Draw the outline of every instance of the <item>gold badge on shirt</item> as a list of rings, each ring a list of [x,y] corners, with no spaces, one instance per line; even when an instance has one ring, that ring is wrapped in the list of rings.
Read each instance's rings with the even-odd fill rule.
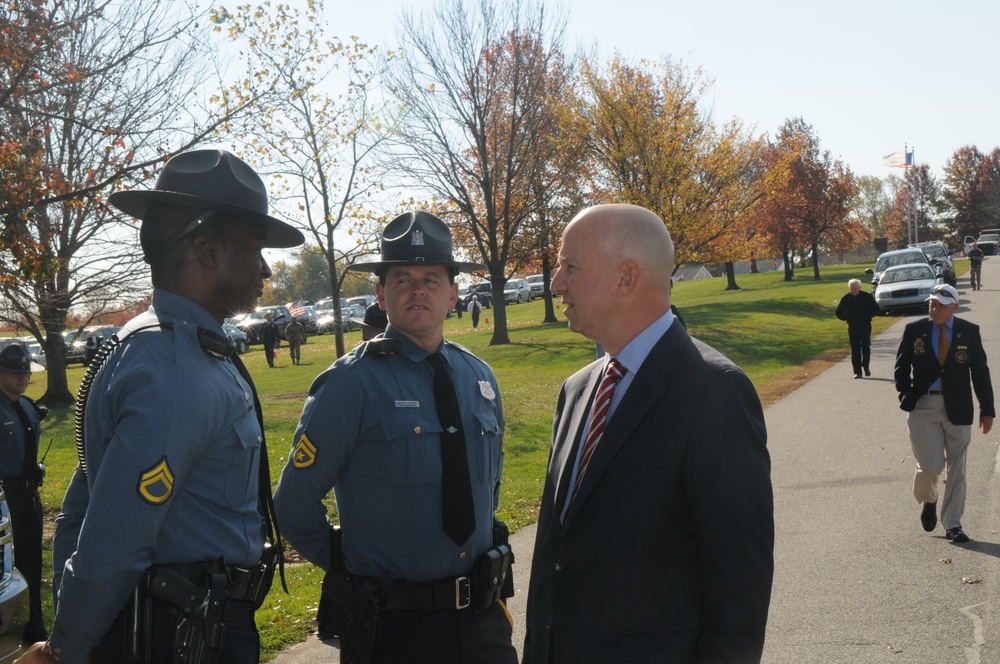
[[[155,464],[146,470],[140,473],[137,489],[138,494],[147,502],[153,505],[161,505],[171,497],[174,483],[174,477],[165,455]]]
[[[294,468],[307,468],[314,464],[316,459],[317,449],[311,442],[306,433],[303,433],[294,447],[292,460]]]

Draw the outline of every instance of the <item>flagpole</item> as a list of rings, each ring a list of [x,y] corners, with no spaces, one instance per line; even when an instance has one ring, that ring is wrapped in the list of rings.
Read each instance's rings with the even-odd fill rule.
[[[908,224],[911,230],[907,235],[912,235],[912,244],[919,242],[918,238],[919,234],[918,225],[918,221],[914,216],[914,204],[911,183],[910,168],[910,164],[907,158],[909,152],[908,145],[904,142],[904,168],[906,175],[907,194],[908,204]]]

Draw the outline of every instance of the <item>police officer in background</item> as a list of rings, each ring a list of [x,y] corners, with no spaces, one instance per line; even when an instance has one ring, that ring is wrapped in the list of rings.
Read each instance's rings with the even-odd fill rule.
[[[337,360],[312,384],[274,500],[285,537],[310,561],[328,570],[323,589],[341,609],[341,661],[354,664],[423,662],[504,664],[516,662],[510,619],[502,599],[513,594],[505,526],[495,519],[502,467],[504,418],[500,393],[491,369],[467,350],[443,339],[443,324],[459,293],[454,280],[459,270],[480,271],[484,266],[453,260],[451,232],[443,221],[425,211],[400,215],[384,228],[381,261],[351,267],[378,274],[377,297],[389,320],[385,332]],[[323,500],[333,487],[342,531],[331,527]]]
[[[232,154],[218,150],[198,150],[177,155],[165,164],[152,191],[125,191],[112,194],[109,201],[125,213],[143,220],[139,238],[154,286],[151,308],[118,331],[119,344],[102,348],[80,390],[85,414],[85,456],[72,481],[57,538],[69,538],[76,546],[54,545],[56,551],[75,549],[63,569],[56,616],[49,642],[35,644],[22,661],[57,661],[63,664],[129,661],[123,651],[138,651],[138,661],[152,662],[211,661],[239,664],[259,661],[259,641],[253,613],[269,586],[270,554],[280,547],[265,548],[273,526],[262,424],[252,382],[221,326],[225,318],[253,308],[271,272],[261,252],[264,247],[295,247],[305,240],[300,232],[269,215],[265,185],[251,168]],[[126,629],[126,614],[139,613],[139,630]]]
[[[40,435],[40,423],[45,411],[24,394],[30,384],[31,373],[45,370],[42,366],[32,361],[26,348],[19,344],[13,344],[0,351],[0,412],[3,429],[0,445],[0,481],[6,494],[12,522],[14,527],[15,565],[28,583],[30,604],[29,620],[24,629],[23,638],[27,644],[48,638],[42,612],[41,591],[43,515],[38,489],[43,477],[43,471],[38,462]]]

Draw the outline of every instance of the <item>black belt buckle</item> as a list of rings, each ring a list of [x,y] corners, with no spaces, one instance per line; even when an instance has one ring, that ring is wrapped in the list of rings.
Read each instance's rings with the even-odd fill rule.
[[[455,579],[454,583],[455,591],[455,610],[461,610],[467,608],[471,605],[471,585],[468,577],[463,576]]]

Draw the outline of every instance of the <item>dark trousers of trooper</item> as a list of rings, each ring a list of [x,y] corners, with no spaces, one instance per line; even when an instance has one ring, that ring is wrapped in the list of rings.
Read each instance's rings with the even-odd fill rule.
[[[264,341],[263,344],[266,357],[268,365],[274,367],[274,358],[275,342],[270,342]]]
[[[512,628],[505,609],[499,602],[478,615],[472,609],[432,611],[408,610],[383,610],[379,617],[375,655],[371,661],[378,664],[517,664],[517,655],[512,643]],[[353,662],[341,652],[341,664],[368,664],[363,662]]]
[[[41,502],[36,489],[13,486],[7,486],[5,491],[14,532],[14,565],[27,582],[29,591],[29,620],[24,630],[24,638],[26,642],[44,641],[48,633],[43,619],[41,593],[43,516]]]
[[[851,357],[853,370],[856,375],[862,373],[862,369],[869,369],[870,364],[871,326],[861,328],[854,326],[849,326],[848,330],[851,349]]]
[[[224,648],[217,664],[257,664],[260,660],[260,640],[254,618],[254,612],[249,601],[229,601],[224,622],[226,626]],[[123,613],[114,623],[111,630],[91,652],[89,664],[127,664],[131,661],[126,657],[125,620]],[[163,605],[157,605],[153,618],[153,631],[149,659],[143,661],[147,664],[173,664],[172,652],[173,626]]]

